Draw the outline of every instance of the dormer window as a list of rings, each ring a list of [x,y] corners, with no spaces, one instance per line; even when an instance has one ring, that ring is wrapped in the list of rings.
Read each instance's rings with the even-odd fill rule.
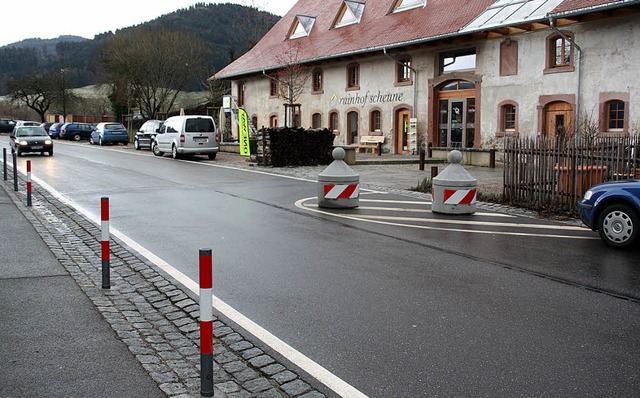
[[[336,17],[334,24],[334,28],[338,28],[350,25],[359,23],[361,19],[365,6],[365,4],[360,2],[345,0],[342,5],[341,9]]]
[[[297,15],[289,31],[288,39],[294,39],[309,36],[312,28],[315,22],[316,17],[311,17],[299,15]]]
[[[391,13],[395,13],[426,6],[427,0],[395,0],[395,1],[391,9]]]

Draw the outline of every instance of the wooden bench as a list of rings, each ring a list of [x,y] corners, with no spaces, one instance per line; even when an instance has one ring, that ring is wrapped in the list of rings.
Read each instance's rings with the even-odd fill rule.
[[[371,150],[371,153],[376,153],[378,149],[379,144],[383,144],[385,137],[382,135],[368,135],[360,137],[360,143],[357,147],[359,153],[368,152],[366,151]]]

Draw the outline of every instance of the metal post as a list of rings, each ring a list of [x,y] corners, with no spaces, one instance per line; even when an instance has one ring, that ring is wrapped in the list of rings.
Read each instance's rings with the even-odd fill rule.
[[[431,178],[433,181],[433,178],[437,177],[438,173],[438,166],[431,166]]]
[[[3,148],[3,180],[6,181],[7,181],[7,157],[6,148]]]
[[[201,396],[208,397],[214,396],[213,370],[213,320],[212,297],[212,249],[200,249],[199,254],[200,294],[200,336],[201,358]]]
[[[421,171],[425,170],[425,150],[423,149],[421,149],[419,153],[419,170]]]
[[[491,149],[490,154],[489,167],[491,168],[495,168],[496,166],[496,151],[495,149]]]
[[[32,206],[32,193],[31,172],[31,161],[27,160],[26,164],[27,170],[26,179],[27,189],[27,206],[30,207]]]
[[[109,221],[109,197],[101,197],[101,237],[102,259],[102,289],[110,289],[110,244]]]
[[[377,145],[378,145],[377,150],[377,154],[378,156],[382,156],[382,143],[379,142]]]
[[[16,192],[18,191],[18,187],[17,170],[17,164],[16,153],[12,151],[13,170],[14,190]]]
[[[432,150],[432,143],[428,143],[427,148],[428,153],[427,154],[428,156],[427,157],[431,159],[433,157]]]

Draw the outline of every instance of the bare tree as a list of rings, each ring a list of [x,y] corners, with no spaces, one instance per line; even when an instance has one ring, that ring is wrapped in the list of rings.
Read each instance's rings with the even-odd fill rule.
[[[16,103],[25,105],[36,112],[43,123],[45,120],[45,115],[57,98],[58,93],[56,76],[50,75],[31,75],[6,83],[10,93],[10,98]]]
[[[164,28],[157,29],[145,28],[111,36],[107,41],[102,57],[104,67],[110,82],[114,84],[121,96],[127,96],[127,104],[132,100],[139,107],[143,117],[150,119],[155,118],[160,113],[166,113],[170,111],[179,93],[191,82],[200,80],[206,73],[205,61],[207,57],[208,50],[202,41],[189,34]]]
[[[294,106],[302,93],[303,93],[311,76],[310,69],[301,63],[302,49],[298,43],[292,44],[290,41],[281,54],[276,55],[276,63],[283,66],[277,72],[275,77],[269,77],[275,79],[279,84],[279,93],[281,97],[285,99],[287,105],[289,123],[294,120]]]

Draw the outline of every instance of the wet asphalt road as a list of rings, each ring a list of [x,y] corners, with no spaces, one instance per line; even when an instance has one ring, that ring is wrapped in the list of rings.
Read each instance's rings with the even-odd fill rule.
[[[640,305],[638,253],[606,249],[591,231],[562,228],[566,225],[492,213],[455,219],[466,223],[447,224],[443,217],[421,212],[429,207],[402,196],[365,192],[361,207],[344,218],[344,210],[318,214],[313,198],[316,194],[315,183],[218,167],[215,161],[183,162],[141,154],[60,142],[54,158],[33,156],[34,175],[85,209],[98,214],[100,196],[111,197],[111,225],[197,281],[197,249],[204,247],[214,248],[214,293],[233,307],[369,396],[399,396],[468,395],[633,396],[640,386]]]

